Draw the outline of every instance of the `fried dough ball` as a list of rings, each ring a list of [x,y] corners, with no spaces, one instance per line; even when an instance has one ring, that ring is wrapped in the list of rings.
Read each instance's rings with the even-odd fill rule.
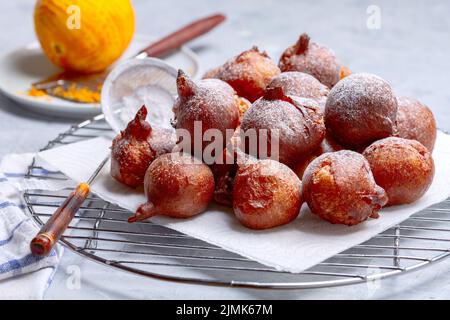
[[[358,74],[353,74],[345,78],[335,85],[330,92],[326,103],[324,116],[326,128],[337,141],[345,146],[354,149],[363,148],[377,140],[388,137],[394,134],[396,130],[397,108],[397,100],[389,84],[384,80],[377,76],[371,74],[362,73]]]
[[[289,223],[297,217],[303,201],[301,193],[301,182],[292,170],[286,166],[276,161],[269,159],[265,159],[244,164],[240,166],[234,180],[233,195],[233,204],[234,212],[239,221],[245,226],[252,229],[264,229],[271,228]]]
[[[246,139],[246,152],[256,157],[263,157],[262,148],[267,148],[267,155],[273,159],[275,154],[277,153],[279,161],[289,166],[294,164],[305,154],[310,153],[319,147],[325,135],[325,128],[322,113],[318,104],[314,100],[285,95],[280,87],[276,87],[267,89],[263,98],[255,102],[252,106],[245,114],[242,121],[241,126],[242,132],[251,138],[251,130],[256,131],[256,137],[257,143],[256,148],[252,148],[250,139]],[[267,142],[264,138],[264,129],[267,133]],[[271,139],[271,135],[278,136],[277,140]]]
[[[390,137],[382,140],[376,141],[365,150],[363,154],[369,162],[372,171],[377,184],[384,188],[389,198],[388,205],[395,205],[411,203],[422,197],[431,185],[434,175],[434,162],[430,152],[418,141],[394,137]]]
[[[376,184],[368,162],[361,154],[351,151],[343,150],[336,152],[323,154],[317,158],[308,166],[303,177],[303,187],[302,191],[304,198],[312,212],[323,219],[335,224],[356,225],[366,220],[370,217],[374,218],[378,218],[378,212],[387,202],[387,196],[385,191],[381,187]]]
[[[130,222],[141,221],[156,215],[163,215],[175,218],[188,218],[205,211],[213,196],[214,188],[214,177],[209,167],[190,155],[177,152],[165,154],[157,158],[148,168],[145,175],[144,189],[148,202],[140,206],[134,215],[127,220]]]
[[[304,33],[299,38],[296,44],[286,49],[280,58],[279,62],[279,66],[282,72],[291,71],[297,71],[307,73],[313,76],[329,88],[331,88],[341,79],[347,76],[351,73],[349,69],[340,65],[337,61],[334,53],[328,48],[311,41],[309,36]]]
[[[302,181],[304,173],[310,163],[319,156],[325,153],[330,152],[334,152],[346,149],[337,143],[329,134],[326,134],[319,148],[313,152],[302,157],[298,162],[293,168],[294,171]]]
[[[204,141],[203,134],[210,129],[218,129],[224,138],[228,129],[234,130],[238,125],[239,121],[239,110],[240,100],[233,89],[227,83],[217,79],[205,79],[195,83],[185,75],[180,69],[177,80],[178,98],[175,103],[173,109],[175,117],[173,125],[176,129],[184,129],[188,131],[190,135],[191,145],[191,152],[196,153],[194,140],[202,141],[202,151],[210,142]],[[195,133],[195,122],[201,122],[201,138]],[[223,148],[225,148],[227,141],[223,140]]]
[[[267,88],[281,87],[286,95],[292,95],[304,98],[312,99],[317,101],[322,108],[324,108],[329,90],[326,86],[321,83],[315,78],[309,74],[301,72],[292,71],[290,72],[284,72],[277,76],[272,79]]]
[[[401,138],[416,140],[423,144],[429,151],[433,151],[437,132],[436,129],[436,122],[432,111],[425,105],[415,99],[407,97],[398,97],[397,100],[398,104],[397,125],[397,136]]]
[[[236,91],[238,95],[247,99],[251,102],[253,102],[264,94],[264,91],[271,78],[281,73],[280,70],[276,64],[269,57],[266,52],[260,52],[256,46],[251,49],[243,52],[234,58],[228,61],[222,66],[217,69],[210,70],[204,77],[207,78],[218,78],[230,84]]]
[[[156,128],[152,129],[149,123],[145,121],[147,114],[146,106],[142,106],[136,115],[134,119],[129,122],[126,129],[118,134],[112,142],[111,153],[111,176],[120,182],[128,186],[135,188],[143,184],[145,172],[152,161],[158,156],[172,151],[176,142],[176,135],[172,130]]]

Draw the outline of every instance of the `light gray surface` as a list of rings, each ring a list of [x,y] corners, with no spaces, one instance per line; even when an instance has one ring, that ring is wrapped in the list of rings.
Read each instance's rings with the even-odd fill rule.
[[[341,61],[355,71],[362,71],[375,73],[388,80],[398,94],[414,96],[429,105],[435,113],[440,128],[450,131],[450,114],[447,110],[450,103],[450,60],[447,55],[450,50],[450,21],[448,17],[450,1],[375,1],[381,10],[381,30],[369,30],[366,25],[368,5],[375,4],[371,1],[315,1],[229,0],[157,1],[135,0],[137,19],[137,32],[160,36],[197,17],[220,11],[226,13],[230,19],[220,28],[190,45],[200,56],[203,71],[256,44],[276,59],[285,47],[292,44],[301,32],[308,32],[313,40],[327,45],[334,49]],[[232,288],[219,288],[177,284],[141,278],[94,264],[66,251],[63,261],[47,294],[47,298],[204,298],[214,299],[249,298],[328,298],[335,299],[380,298],[450,298],[450,259],[416,272],[388,279],[369,285],[365,284],[347,287],[296,291],[247,290]],[[72,121],[40,116],[23,111],[19,106],[0,95],[0,157],[10,152],[34,152],[70,125]],[[32,21],[33,0],[17,0],[0,2],[0,32],[1,54],[34,40]],[[80,266],[82,280],[80,290],[68,290],[66,268],[72,265]]]

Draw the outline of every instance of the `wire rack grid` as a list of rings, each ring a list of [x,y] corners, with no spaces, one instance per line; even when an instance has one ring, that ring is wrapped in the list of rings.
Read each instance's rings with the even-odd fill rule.
[[[173,281],[258,288],[291,289],[326,287],[352,284],[379,279],[417,269],[442,259],[450,255],[450,198],[417,213],[407,220],[396,226],[299,274],[281,272],[221,248],[151,222],[128,223],[127,218],[131,213],[126,210],[105,201],[92,194],[80,209],[68,229],[59,241],[73,251],[85,257],[108,266],[144,276]],[[58,191],[28,190],[23,194],[26,206],[34,219],[39,225],[43,224],[69,193],[70,188]],[[43,150],[107,134],[111,135],[112,131],[105,121],[102,114],[92,119],[73,126],[50,142]],[[34,160],[26,172],[26,177],[50,180],[68,180],[63,174],[58,172],[48,172]]]

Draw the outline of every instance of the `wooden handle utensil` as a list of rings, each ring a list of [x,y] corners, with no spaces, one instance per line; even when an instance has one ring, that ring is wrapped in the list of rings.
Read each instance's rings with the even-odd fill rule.
[[[76,188],[55,212],[31,242],[30,245],[31,252],[35,255],[44,256],[48,255],[53,247],[66,229],[73,218],[75,214],[86,199],[89,194],[90,188],[87,183],[80,183]]]
[[[147,56],[156,57],[160,57],[166,55],[172,51],[177,49],[184,44],[206,33],[212,29],[225,20],[225,16],[222,14],[216,14],[211,16],[198,20],[172,33],[147,47],[139,52],[138,56],[145,53]]]
[[[76,188],[60,206],[32,240],[30,243],[30,249],[33,254],[39,256],[44,256],[48,255],[61,236],[67,228],[78,210],[87,198],[90,192],[90,186],[108,161],[110,157],[109,154],[98,166],[86,183],[80,183]]]

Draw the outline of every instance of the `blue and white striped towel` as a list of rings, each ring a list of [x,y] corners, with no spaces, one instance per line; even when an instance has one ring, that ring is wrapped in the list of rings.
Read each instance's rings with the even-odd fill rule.
[[[34,181],[24,181],[24,174],[33,157],[32,154],[6,155],[0,164],[0,299],[42,299],[46,290],[50,284],[63,250],[59,247],[53,250],[49,257],[42,258],[36,257],[31,254],[29,247],[29,242],[39,229],[26,212],[22,200],[21,193],[28,185],[40,182]]]

